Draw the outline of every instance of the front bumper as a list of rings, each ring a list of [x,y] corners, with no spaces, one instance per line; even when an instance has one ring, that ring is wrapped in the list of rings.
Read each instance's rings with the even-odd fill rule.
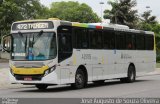
[[[25,81],[19,78],[17,81],[17,76],[15,79],[15,75],[14,77],[10,72],[9,75],[9,76],[11,83],[18,84],[32,84],[30,85],[35,84],[60,84],[60,80],[59,80],[57,75],[55,71],[53,71],[53,72],[45,76],[40,78],[39,80]]]

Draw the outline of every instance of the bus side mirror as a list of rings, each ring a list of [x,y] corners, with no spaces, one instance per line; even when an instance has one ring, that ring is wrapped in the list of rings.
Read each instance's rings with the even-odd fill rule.
[[[3,50],[9,53],[11,50],[11,35],[5,35],[7,36],[3,36],[2,39],[2,44]]]

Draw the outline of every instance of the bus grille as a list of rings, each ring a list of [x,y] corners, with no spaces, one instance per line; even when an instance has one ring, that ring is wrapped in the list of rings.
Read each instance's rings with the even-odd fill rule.
[[[26,78],[32,78],[32,81],[36,81],[37,79],[37,81],[42,79],[43,75],[14,75],[17,81],[18,80],[24,80]]]

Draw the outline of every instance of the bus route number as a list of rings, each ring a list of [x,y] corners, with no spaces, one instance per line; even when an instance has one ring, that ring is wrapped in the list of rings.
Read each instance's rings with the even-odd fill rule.
[[[82,54],[82,59],[86,60],[88,60],[86,59],[91,60],[91,54]]]

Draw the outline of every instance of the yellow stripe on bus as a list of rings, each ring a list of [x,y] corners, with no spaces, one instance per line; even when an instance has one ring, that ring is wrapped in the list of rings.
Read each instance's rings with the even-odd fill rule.
[[[14,74],[27,75],[33,75],[40,74],[44,74],[44,71],[48,69],[49,67],[48,66],[44,66],[40,68],[17,68],[14,66],[12,66],[11,69]]]
[[[104,56],[102,56],[102,64],[104,64]]]
[[[77,61],[76,60],[76,56],[74,54],[73,59],[73,65],[76,65]]]

